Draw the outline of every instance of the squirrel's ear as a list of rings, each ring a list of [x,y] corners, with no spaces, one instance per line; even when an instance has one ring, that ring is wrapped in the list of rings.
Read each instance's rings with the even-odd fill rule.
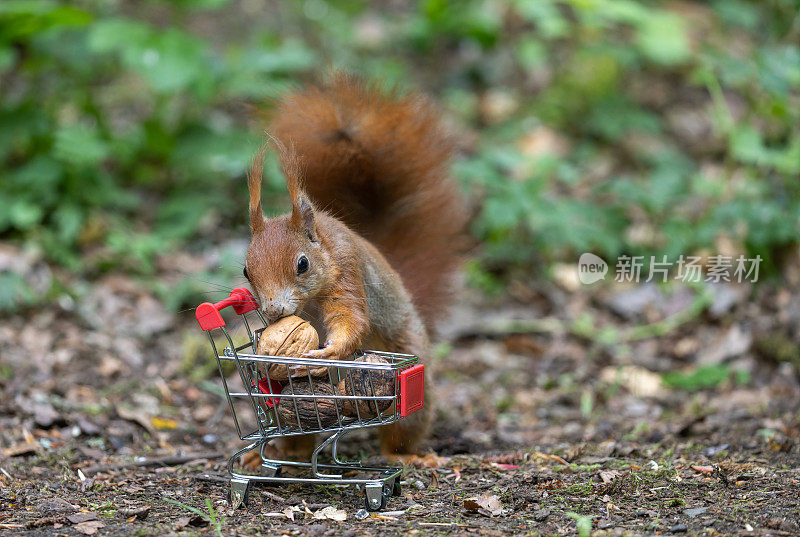
[[[247,175],[249,194],[249,209],[252,234],[258,233],[264,229],[266,221],[262,210],[261,199],[261,188],[263,169],[263,164],[266,151],[266,145],[262,145],[253,159]]]
[[[312,242],[317,242],[317,236],[315,228],[315,218],[313,206],[305,193],[300,191],[293,200],[291,219],[292,224],[298,229],[305,233]]]
[[[291,224],[298,230],[306,234],[312,242],[318,241],[314,223],[314,208],[309,198],[302,188],[303,178],[302,162],[293,145],[287,147],[279,140],[268,134],[280,152],[282,168],[292,202]]]

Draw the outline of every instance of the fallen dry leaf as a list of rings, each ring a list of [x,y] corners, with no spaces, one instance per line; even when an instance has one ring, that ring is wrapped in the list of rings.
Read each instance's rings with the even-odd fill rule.
[[[692,465],[691,468],[697,472],[705,475],[709,475],[713,473],[714,471],[714,467],[710,466],[709,466]]]
[[[605,484],[613,482],[617,478],[621,476],[620,472],[616,470],[602,470],[599,474],[601,481]]]
[[[466,510],[478,512],[486,516],[496,516],[502,514],[503,510],[502,503],[497,495],[491,495],[487,492],[479,496],[468,498],[464,500],[464,506]]]
[[[93,520],[89,521],[83,522],[77,524],[73,526],[73,529],[85,535],[93,535],[97,533],[99,529],[105,527],[104,523],[98,520]]]
[[[3,450],[4,456],[8,457],[12,457],[26,455],[31,454],[36,452],[40,447],[38,443],[22,442],[24,443],[19,443],[12,446]]]
[[[557,455],[550,454],[546,454],[536,451],[535,456],[542,458],[546,460],[553,461],[559,464],[567,465],[568,467],[569,463],[565,459]]]
[[[289,520],[294,521],[294,514],[297,512],[301,512],[302,510],[297,506],[292,506],[287,508],[281,513],[285,516],[289,519]]]
[[[119,510],[119,513],[126,518],[131,517],[134,519],[138,519],[142,520],[146,519],[150,511],[151,507],[150,505],[145,505],[140,507],[134,508],[124,508]]]
[[[328,506],[315,512],[313,515],[313,518],[319,520],[332,520],[341,522],[347,519],[347,515],[346,511],[336,508],[332,506]]]
[[[117,415],[124,420],[134,423],[139,425],[151,434],[155,436],[155,429],[152,423],[139,411],[121,405],[117,405],[115,408]]]
[[[609,366],[603,369],[600,374],[601,381],[611,385],[619,384],[629,391],[633,395],[637,397],[655,397],[662,396],[667,392],[662,385],[662,380],[661,375],[639,366],[631,365],[625,365],[621,366]]]
[[[96,520],[98,520],[98,515],[94,512],[82,512],[80,513],[76,513],[67,517],[67,520],[72,523],[75,524]]]

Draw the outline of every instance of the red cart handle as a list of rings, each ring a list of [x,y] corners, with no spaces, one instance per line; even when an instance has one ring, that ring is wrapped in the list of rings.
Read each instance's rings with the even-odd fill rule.
[[[195,314],[197,320],[202,330],[206,331],[217,328],[221,328],[226,324],[219,311],[229,306],[233,306],[234,311],[239,315],[257,309],[258,303],[249,290],[242,288],[237,288],[230,292],[229,297],[216,303],[207,302],[199,305],[196,309]]]

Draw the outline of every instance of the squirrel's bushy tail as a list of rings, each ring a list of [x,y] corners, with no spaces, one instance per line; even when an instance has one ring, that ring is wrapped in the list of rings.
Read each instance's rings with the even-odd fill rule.
[[[272,134],[288,146],[293,146],[303,163],[304,188],[317,207],[328,211],[375,245],[401,276],[429,330],[450,298],[452,279],[465,244],[464,235],[466,212],[458,189],[448,175],[448,165],[453,149],[432,106],[422,96],[383,90],[352,75],[337,72],[326,82],[291,94],[280,102],[270,126]]]

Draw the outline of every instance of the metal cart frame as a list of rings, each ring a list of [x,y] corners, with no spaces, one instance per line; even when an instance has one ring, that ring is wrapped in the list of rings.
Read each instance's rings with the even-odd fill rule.
[[[196,319],[209,338],[238,435],[249,444],[233,454],[228,461],[227,469],[230,474],[230,501],[234,508],[247,502],[250,483],[299,483],[353,485],[363,487],[365,494],[365,507],[371,511],[383,509],[389,496],[400,494],[400,477],[402,469],[398,467],[363,466],[359,461],[342,461],[338,454],[339,441],[355,429],[391,424],[421,408],[424,403],[424,367],[414,355],[372,351],[362,351],[381,356],[386,363],[359,362],[348,360],[326,360],[297,357],[266,356],[255,354],[260,334],[268,324],[259,310],[257,301],[247,289],[237,288],[225,299],[216,303],[204,303],[196,308]],[[266,443],[275,438],[320,433],[327,436],[315,447],[309,462],[271,459],[264,454]],[[230,306],[242,318],[248,337],[247,341],[236,346],[219,311]],[[367,393],[347,394],[337,389],[327,393],[316,393],[323,382],[335,386],[343,379],[352,379],[356,374],[367,380]],[[233,468],[241,456],[257,449],[262,462],[259,474],[249,474]],[[243,428],[235,401],[243,401],[253,413],[257,427],[249,432]],[[298,402],[313,403],[317,419],[303,422],[298,408]],[[227,362],[234,363],[241,387],[232,386],[223,366]],[[277,408],[282,398],[288,401],[289,420],[281,418]],[[222,332],[228,345],[219,353],[213,334]],[[285,368],[287,379],[281,383],[269,374],[277,368]],[[319,408],[323,402],[335,409],[335,419],[329,414],[324,420]],[[319,463],[319,454],[327,448],[331,450],[331,463]],[[306,381],[312,394],[295,393],[295,388]],[[300,475],[284,476],[281,471],[285,466],[300,470]],[[394,386],[383,384],[384,394],[374,386],[387,378],[393,380]],[[254,311],[261,328],[253,329],[248,318]],[[367,473],[370,477],[351,477],[352,473]]]

